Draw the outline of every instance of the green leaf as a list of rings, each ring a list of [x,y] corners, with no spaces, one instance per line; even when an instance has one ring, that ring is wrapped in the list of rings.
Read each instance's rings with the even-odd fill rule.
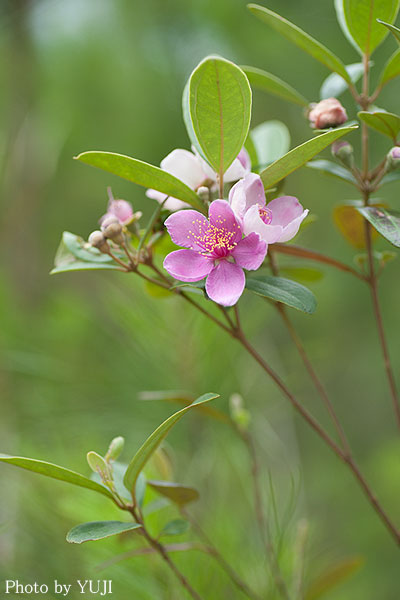
[[[272,276],[258,276],[256,277],[248,277],[246,281],[246,288],[251,291],[257,294],[275,301],[277,301],[306,313],[311,314],[316,310],[316,299],[314,295],[309,289],[298,283],[284,278]]]
[[[166,536],[175,535],[182,535],[187,531],[189,527],[189,523],[182,519],[174,519],[166,524],[163,528],[158,537]]]
[[[81,237],[67,231],[64,231],[62,237],[62,242],[67,250],[76,258],[79,260],[87,262],[96,262],[101,263],[108,262],[112,262],[112,258],[108,255],[100,252],[98,249],[93,247]]]
[[[133,522],[129,523],[117,521],[95,521],[81,524],[78,525],[69,531],[66,537],[67,542],[72,543],[79,544],[90,541],[95,541],[117,535],[127,531],[130,531],[141,528],[141,525]]]
[[[346,169],[340,165],[331,161],[327,160],[316,160],[310,162],[305,165],[308,167],[320,171],[328,175],[333,176],[340,179],[351,183],[357,186],[357,182],[354,176]]]
[[[356,127],[345,127],[329,131],[319,135],[295,148],[285,155],[270,165],[264,170],[260,174],[265,189],[272,187],[278,182],[294,171],[302,166],[325,148],[341,137],[358,128]]]
[[[251,116],[251,89],[246,76],[240,68],[233,63],[220,57],[212,56],[203,60],[192,73],[189,80],[188,101],[191,121],[195,137],[206,159],[215,171],[221,178],[237,156],[244,145],[249,129]]]
[[[382,207],[369,206],[365,207],[358,207],[357,210],[378,232],[392,244],[397,247],[400,247],[400,212],[389,210]]]
[[[95,491],[104,495],[111,499],[114,498],[109,490],[98,483],[78,473],[57,465],[43,461],[24,457],[12,456],[4,454],[0,454],[0,462],[8,463],[46,476]]]
[[[379,19],[377,19],[377,22],[381,25],[385,26],[394,36],[399,44],[400,44],[400,29],[393,25],[385,22]]]
[[[324,81],[320,90],[320,100],[332,97],[338,98],[348,87],[348,83],[341,76],[336,73],[331,73]],[[350,77],[350,78],[354,85],[362,76],[364,69],[363,63],[359,62],[345,66],[346,70]]]
[[[184,392],[174,391],[144,391],[139,394],[139,399],[142,401],[165,401],[186,406],[189,406],[195,399]],[[204,405],[205,404],[197,406],[196,410],[204,415],[225,423],[230,423],[229,417],[226,414],[212,406]]]
[[[109,152],[95,151],[90,151],[79,154],[75,159],[119,176],[132,182],[147,188],[151,188],[175,198],[179,199],[198,209],[204,209],[196,193],[184,183],[172,175],[161,169],[145,162],[123,155]]]
[[[276,76],[270,73],[258,68],[247,66],[242,66],[241,68],[247,76],[251,86],[298,105],[303,106],[308,106],[309,103],[307,99],[298,92],[291,86]]]
[[[92,247],[80,237],[65,230],[55,256],[55,266],[50,274],[62,273],[62,272],[82,270],[118,270],[119,268],[113,261],[109,255],[103,254],[97,249]]]
[[[395,20],[399,9],[400,0],[335,0],[335,6],[338,20],[344,34],[353,46],[363,55],[371,56],[374,50],[380,45],[387,35],[387,32],[377,23],[377,19],[381,18],[385,21],[391,23]]]
[[[400,75],[400,48],[393,53],[385,65],[379,82],[379,87],[382,87],[390,81]]]
[[[318,41],[313,38],[298,27],[287,20],[278,14],[264,7],[254,4],[249,4],[247,8],[256,16],[299,47],[328,68],[342,76],[350,84],[351,80],[342,61],[333,53]]]
[[[262,169],[282,156],[287,153],[290,147],[290,134],[288,129],[284,123],[276,120],[272,120],[263,123],[251,130],[250,135],[257,153],[257,168]]]
[[[87,452],[87,461],[90,467],[94,473],[99,473],[99,475],[107,477],[110,473],[110,469],[104,458],[94,451]]]
[[[280,271],[292,279],[305,283],[320,281],[324,277],[324,273],[317,269],[310,267],[295,267],[283,266]]]
[[[311,584],[310,588],[306,591],[305,600],[317,600],[322,597],[328,592],[338,585],[342,583],[360,569],[364,562],[363,557],[354,557],[345,560],[331,567],[315,581]]]
[[[124,484],[127,489],[133,490],[139,475],[152,455],[167,435],[171,429],[189,410],[209,401],[219,397],[219,394],[207,393],[196,400],[188,406],[175,413],[165,421],[150,435],[132,459],[128,467],[124,477]]]
[[[80,261],[76,261],[55,267],[50,271],[50,275],[58,274],[60,273],[76,271],[93,270],[121,270],[118,266],[113,264],[99,263],[92,263]]]
[[[148,485],[157,491],[161,495],[171,500],[179,506],[183,506],[198,499],[199,497],[199,492],[194,488],[173,482],[149,480]]]
[[[362,111],[358,113],[358,117],[370,127],[392,139],[395,143],[400,130],[400,117],[395,114],[379,110],[371,112]]]

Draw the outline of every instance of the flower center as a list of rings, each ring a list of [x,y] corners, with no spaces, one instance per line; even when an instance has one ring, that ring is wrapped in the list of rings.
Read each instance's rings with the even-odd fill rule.
[[[259,205],[259,214],[263,222],[268,225],[271,224],[273,216],[271,210],[264,206]]]
[[[223,258],[228,256],[236,246],[238,244],[234,240],[237,235],[237,231],[240,230],[238,225],[234,224],[234,231],[230,231],[224,228],[217,227],[208,223],[207,227],[204,231],[200,226],[198,233],[194,233],[193,231],[189,231],[190,235],[201,249],[200,253],[205,256],[212,256],[216,258]]]

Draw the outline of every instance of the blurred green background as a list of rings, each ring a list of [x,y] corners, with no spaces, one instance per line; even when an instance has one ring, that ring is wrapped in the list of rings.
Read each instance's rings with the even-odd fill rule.
[[[0,3],[1,91],[0,98],[1,236],[1,411],[0,426],[1,452],[43,458],[88,474],[85,455],[90,448],[103,453],[113,435],[127,437],[126,461],[149,433],[174,409],[172,405],[139,401],[139,391],[185,389],[196,395],[212,390],[222,394],[215,406],[227,412],[230,393],[241,392],[252,414],[268,512],[272,512],[267,473],[273,478],[281,520],[286,527],[283,566],[290,574],[298,520],[309,522],[305,575],[308,583],[347,557],[364,556],[364,566],[350,579],[326,595],[327,600],[394,600],[398,598],[399,551],[347,471],[295,415],[277,390],[241,350],[179,300],[150,298],[141,282],[118,273],[48,275],[63,229],[88,236],[105,210],[107,185],[149,217],[154,207],[141,188],[71,160],[76,153],[91,149],[117,151],[157,164],[174,147],[189,147],[180,111],[182,89],[192,68],[207,54],[218,53],[240,64],[255,65],[281,76],[311,100],[318,100],[318,89],[329,72],[249,14],[245,0],[4,0]],[[67,530],[81,521],[120,517],[105,501],[94,494],[2,465],[0,469],[0,577],[25,582],[71,582],[78,578],[113,579],[115,597],[174,600],[186,597],[157,557],[137,557],[97,572],[97,565],[116,554],[142,544],[133,535],[75,547],[64,542]],[[310,283],[320,306],[313,317],[294,312],[293,319],[343,421],[363,469],[387,509],[399,523],[400,466],[399,446],[366,286],[346,274],[325,269],[323,281]],[[198,487],[203,498],[191,509],[209,534],[253,587],[266,595],[269,574],[254,519],[248,461],[243,444],[227,426],[190,414],[170,436],[168,444],[177,480]],[[343,200],[356,198],[351,187],[304,168],[287,179],[285,192],[296,195],[318,218],[295,241],[352,263],[355,252],[332,226],[332,208]],[[243,320],[254,341],[295,392],[329,429],[329,422],[274,308],[254,297],[244,298]],[[324,42],[349,64],[359,59],[339,30],[332,1],[298,0],[269,0],[268,5]],[[241,597],[207,555],[193,551],[175,559],[207,600]],[[258,92],[254,94],[253,125],[268,119],[281,119],[290,128],[293,147],[312,136],[301,109]],[[399,264],[392,262],[381,278],[381,294],[395,374],[400,366]],[[389,83],[378,104],[389,110],[398,111],[399,83]],[[389,38],[374,56],[373,83],[385,59],[397,48]],[[390,148],[384,138],[373,134],[372,157],[376,161]],[[384,188],[384,199],[394,207],[398,206],[398,184]],[[351,119],[356,114],[348,92],[342,98]],[[292,480],[296,481],[295,509],[284,517],[293,495]],[[163,522],[174,511],[167,509],[156,518]],[[390,250],[388,243],[380,241],[377,248]],[[358,135],[353,133],[351,141],[358,148]]]

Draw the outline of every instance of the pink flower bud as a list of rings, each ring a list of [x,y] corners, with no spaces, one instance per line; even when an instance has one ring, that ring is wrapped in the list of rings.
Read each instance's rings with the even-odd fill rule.
[[[400,147],[396,146],[389,151],[386,158],[385,170],[386,174],[397,169],[400,167]]]
[[[341,140],[333,143],[331,147],[332,155],[342,162],[345,166],[351,169],[354,167],[354,153],[352,145],[345,141]]]
[[[130,203],[124,200],[120,199],[115,200],[113,199],[108,202],[107,212],[100,220],[101,225],[107,217],[116,217],[121,225],[128,225],[131,221],[134,215],[132,207]]]
[[[393,159],[400,159],[400,147],[396,146],[390,150],[390,154]]]
[[[330,127],[334,127],[341,125],[347,121],[348,117],[345,109],[340,102],[335,98],[329,98],[318,102],[320,103],[310,105],[310,109],[308,116],[311,127],[317,129],[322,129]]]

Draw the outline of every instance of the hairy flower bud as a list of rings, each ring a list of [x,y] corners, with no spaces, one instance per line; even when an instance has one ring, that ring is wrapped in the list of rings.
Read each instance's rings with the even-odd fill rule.
[[[400,147],[396,146],[391,149],[387,155],[386,159],[385,168],[385,172],[388,173],[400,167]]]
[[[345,109],[340,102],[340,101],[335,98],[329,98],[310,105],[310,109],[308,115],[311,127],[317,129],[322,129],[330,127],[335,127],[342,124],[347,121],[348,117]]]
[[[335,141],[331,147],[332,155],[342,162],[345,166],[351,169],[354,167],[354,151],[352,145],[345,141]]]
[[[122,436],[118,436],[112,440],[108,449],[107,453],[105,457],[106,461],[112,460],[116,460],[120,455],[124,447],[125,441],[123,437]]]
[[[201,201],[207,203],[205,202],[209,202],[210,198],[210,191],[208,187],[204,186],[200,186],[197,190],[197,193]]]
[[[122,233],[123,227],[117,217],[111,215],[107,217],[103,220],[101,225],[101,229],[105,237],[106,238],[111,240],[117,244],[120,245],[124,243],[124,237]]]
[[[100,252],[108,254],[110,249],[106,239],[102,231],[96,230],[91,233],[88,239],[89,244],[94,247],[101,251]]]

